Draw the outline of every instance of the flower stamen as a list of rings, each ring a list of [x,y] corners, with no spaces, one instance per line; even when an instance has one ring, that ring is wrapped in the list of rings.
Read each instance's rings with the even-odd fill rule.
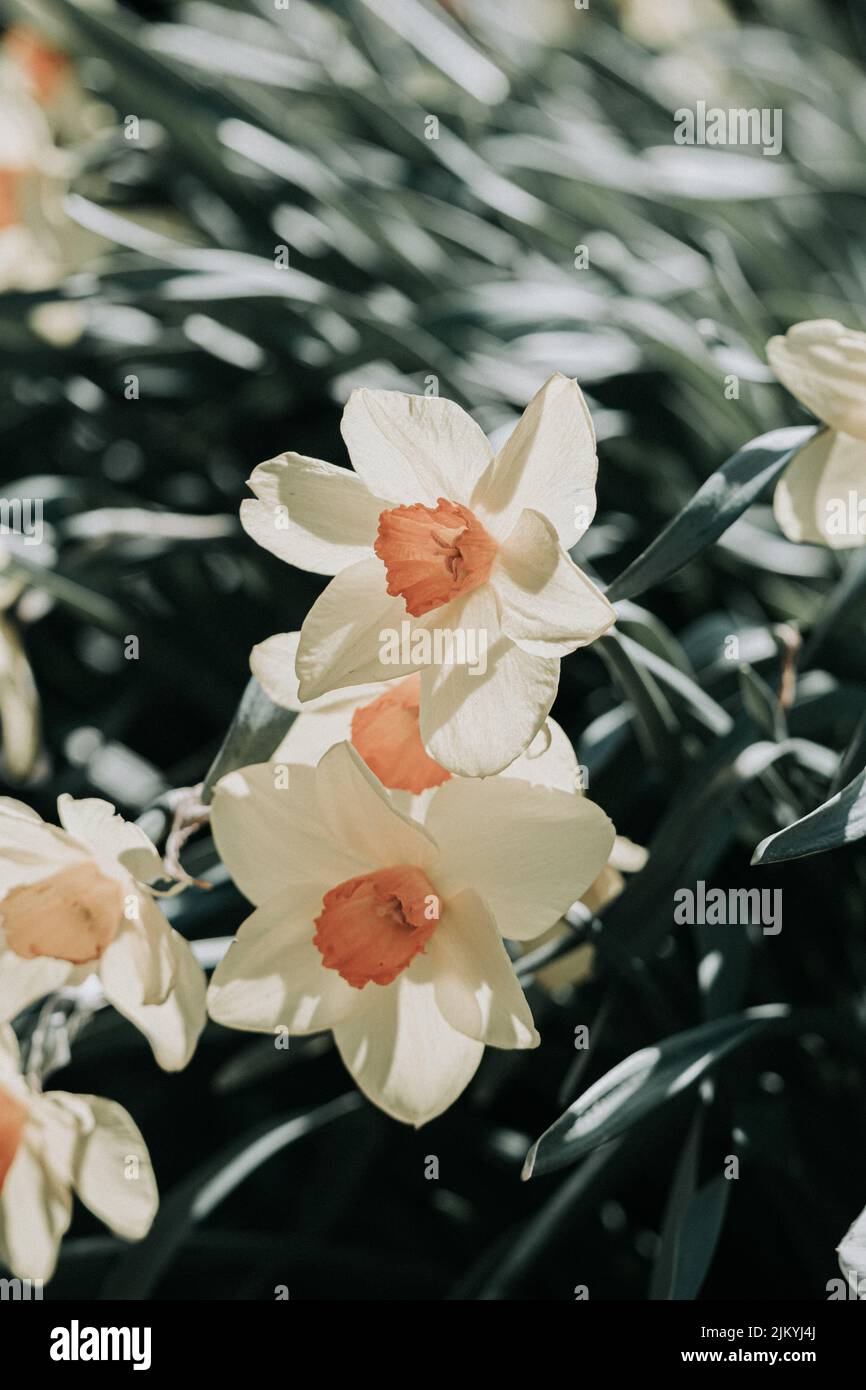
[[[4,929],[7,947],[24,959],[46,956],[79,965],[98,959],[115,936],[123,914],[123,891],[120,882],[102,873],[91,860],[61,869],[35,882],[13,887],[0,902],[0,927]]]
[[[326,967],[334,969],[353,987],[360,989],[370,982],[384,986],[391,983],[425,947],[439,921],[439,900],[424,872],[415,866],[399,865],[352,878],[336,886],[324,895],[322,911],[315,920],[317,930],[313,939]]]
[[[497,550],[497,544],[469,509],[440,497],[435,509],[419,504],[395,507],[381,513],[374,551],[387,568],[387,593],[393,596],[403,595],[409,615],[420,617],[487,582]]]

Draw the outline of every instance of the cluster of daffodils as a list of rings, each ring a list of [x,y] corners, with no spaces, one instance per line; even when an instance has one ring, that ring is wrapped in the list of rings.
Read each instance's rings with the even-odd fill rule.
[[[360,389],[351,396],[342,420],[353,471],[291,453],[256,467],[240,517],[251,537],[287,562],[332,577],[299,631],[275,635],[252,650],[250,668],[272,700],[297,715],[270,761],[231,772],[217,784],[210,817],[218,853],[253,909],[207,985],[193,952],[159,909],[167,871],[154,845],[104,801],[60,796],[56,826],[20,802],[0,798],[0,1260],[21,1278],[50,1278],[75,1193],[122,1238],[143,1237],[156,1210],[156,1191],[145,1144],[127,1113],[108,1099],[39,1091],[39,1076],[22,1074],[11,1021],[42,998],[93,981],[104,998],[145,1035],[161,1068],[182,1069],[195,1049],[206,1018],[243,1031],[299,1035],[328,1030],[359,1089],[391,1117],[418,1126],[440,1115],[469,1085],[486,1048],[533,1049],[540,1041],[514,962],[526,950],[553,941],[556,958],[536,975],[550,989],[579,982],[591,968],[592,946],[568,947],[568,913],[598,911],[623,889],[623,874],[643,868],[645,851],[623,838],[586,794],[571,742],[550,716],[562,658],[602,636],[615,621],[614,609],[568,554],[595,514],[596,452],[591,418],[577,384],[557,374],[540,390],[498,454],[471,418],[450,401]],[[837,493],[866,502],[866,336],[823,321],[799,325],[767,347],[776,375],[828,426],[796,456],[776,489],[775,514],[788,537],[840,546],[863,542],[835,537],[827,505]]]
[[[52,1276],[60,1240],[70,1221],[72,1191],[116,1233],[130,1240],[142,1237],[150,1227],[158,1200],[145,1142],[124,1109],[109,1100],[60,1092],[42,1094],[20,1075],[17,1045],[8,1021],[46,995],[80,985],[95,976],[105,998],[147,1037],[159,1066],[173,1071],[188,1063],[205,1022],[205,978],[187,942],[171,928],[159,908],[152,885],[165,877],[161,858],[143,832],[122,820],[104,800],[60,797],[58,804],[60,826],[47,823],[23,803],[0,797],[0,1231],[0,1258],[19,1278],[46,1280]]]
[[[341,424],[353,471],[290,452],[259,466],[249,482],[256,498],[241,505],[242,524],[257,542],[291,564],[333,577],[298,632],[277,635],[253,649],[250,667],[274,702],[300,713],[270,762],[233,772],[217,786],[211,820],[219,854],[254,909],[212,978],[207,1004],[212,1018],[232,1028],[302,1034],[328,1029],[359,1088],[389,1115],[417,1126],[440,1114],[465,1090],[486,1046],[532,1049],[540,1042],[509,951],[569,930],[562,918],[578,900],[597,906],[619,891],[619,869],[639,867],[641,852],[619,841],[606,814],[583,793],[575,755],[563,731],[550,718],[562,657],[602,636],[615,621],[614,609],[568,554],[594,517],[597,462],[591,418],[577,383],[558,374],[537,394],[498,454],[471,417],[450,400],[367,390],[352,393]],[[552,985],[585,973],[587,960],[567,951]]]
[[[391,1116],[417,1126],[439,1115],[469,1085],[487,1045],[524,1050],[540,1042],[513,961],[526,944],[567,931],[563,916],[577,901],[598,905],[619,890],[619,868],[640,867],[601,809],[582,793],[574,751],[550,715],[562,657],[602,635],[615,619],[611,606],[567,554],[594,514],[595,441],[589,414],[577,384],[558,375],[538,394],[497,456],[471,418],[451,402],[386,392],[355,392],[342,424],[356,471],[289,454],[256,468],[241,518],[252,536],[287,560],[334,576],[299,633],[279,634],[252,651],[251,667],[275,701],[301,712],[270,762],[233,772],[216,787],[211,817],[216,849],[253,909],[213,976],[206,1004],[212,1019],[236,1029],[297,1034],[328,1030],[361,1091]],[[169,925],[158,905],[166,868],[149,839],[101,800],[60,797],[55,826],[18,801],[0,799],[0,1025],[44,997],[95,980],[105,999],[145,1035],[160,1066],[175,1070],[187,1064],[206,1019],[205,980],[188,944]],[[5,1028],[0,1076],[0,1258],[22,1277],[49,1277],[70,1213],[71,1190],[123,1237],[144,1235],[157,1202],[145,1148],[129,1117],[110,1101],[39,1092],[37,1078],[20,1076],[14,1037]],[[572,980],[587,969],[567,952],[558,967]]]

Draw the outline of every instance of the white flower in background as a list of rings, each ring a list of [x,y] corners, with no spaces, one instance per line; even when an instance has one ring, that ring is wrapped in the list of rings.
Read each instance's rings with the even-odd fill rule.
[[[624,874],[638,872],[644,868],[649,855],[645,848],[622,836],[617,835],[607,863],[580,899],[580,904],[592,914],[597,914],[620,895],[625,886]],[[548,990],[563,990],[582,984],[592,976],[598,949],[592,941],[584,941],[535,971],[535,979]],[[529,947],[532,951],[572,933],[567,922],[561,922]]]
[[[211,823],[219,854],[241,891],[256,907],[214,974],[208,996],[210,1016],[228,1027],[299,1035],[330,1029],[347,1068],[366,1095],[394,1118],[418,1125],[437,1116],[459,1096],[476,1072],[485,1044],[508,1049],[538,1045],[531,1013],[501,938],[528,940],[545,931],[592,882],[607,862],[615,831],[604,813],[588,799],[506,778],[470,781],[454,777],[440,786],[429,804],[424,825],[402,815],[355,751],[345,742],[328,751],[317,766],[260,764],[223,777],[214,796]]]
[[[823,543],[837,550],[866,544],[866,333],[846,328],[834,320],[814,320],[796,324],[783,336],[772,337],[767,344],[768,361],[777,377],[796,398],[829,427],[800,450],[776,486],[773,511],[781,529],[790,540]]]
[[[735,24],[734,17],[724,0],[617,0],[622,30],[637,41],[653,48],[663,49],[679,45],[693,36]]]
[[[594,516],[597,465],[593,424],[577,383],[557,373],[534,398],[497,456],[480,428],[457,404],[444,399],[362,389],[353,392],[343,413],[342,430],[355,472],[289,452],[255,468],[249,483],[257,498],[241,504],[241,523],[257,542],[289,563],[334,577],[303,623],[295,664],[304,703],[329,691],[420,673],[420,725],[423,744],[433,760],[464,777],[496,774],[527,749],[543,725],[557,692],[560,658],[602,636],[616,620],[613,607],[567,556]],[[436,660],[434,642],[448,634],[458,658],[453,662]],[[483,673],[461,657],[484,647]],[[400,650],[385,641],[398,633]]]
[[[141,829],[124,821],[106,801],[61,796],[57,803],[62,828],[46,823],[24,803],[0,797],[0,1022],[14,1018],[25,1006],[52,992],[98,976],[106,999],[147,1037],[158,1063],[166,1070],[179,1070],[188,1063],[205,1022],[205,979],[188,943],[170,927],[147,886],[165,876],[158,853]]]
[[[59,1245],[71,1221],[73,1190],[96,1217],[123,1239],[138,1240],[147,1235],[158,1206],[158,1194],[146,1145],[131,1117],[118,1103],[98,1097],[57,1091],[41,1093],[30,1088],[21,1074],[17,1042],[11,1026],[0,1026],[0,1263],[21,1279],[49,1281],[54,1271]]]
[[[58,284],[66,275],[86,264],[103,241],[71,220],[63,209],[63,199],[76,164],[72,154],[56,146],[55,135],[78,136],[86,125],[81,114],[91,106],[68,60],[28,31],[13,27],[0,45],[0,289],[40,290]],[[67,302],[38,305],[31,313],[32,326],[45,337],[64,345],[80,335],[84,322],[81,306]]]
[[[0,48],[0,60],[22,90],[26,92],[44,113],[54,135],[66,139],[75,139],[93,133],[95,128],[94,116],[102,109],[80,84],[73,64],[64,52],[36,30],[25,25],[14,25],[4,34]]]

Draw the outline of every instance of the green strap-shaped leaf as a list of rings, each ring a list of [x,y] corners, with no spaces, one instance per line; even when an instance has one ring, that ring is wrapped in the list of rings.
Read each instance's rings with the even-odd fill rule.
[[[866,769],[863,769],[846,787],[810,813],[782,830],[764,839],[757,847],[751,861],[753,865],[768,865],[833,850],[856,841],[866,836]]]
[[[532,1146],[524,1164],[524,1177],[559,1169],[581,1158],[702,1080],[725,1056],[771,1024],[788,1018],[789,1007],[780,1004],[763,1006],[702,1025],[632,1054],[593,1084]]]
[[[216,781],[238,768],[267,761],[274,751],[295,718],[295,712],[276,705],[267,695],[255,678],[251,676],[225,738],[204,780],[201,800],[207,805],[211,800]]]
[[[671,576],[716,541],[780,475],[794,456],[817,433],[816,426],[776,429],[749,442],[706,480],[686,506],[608,588],[607,597],[611,602],[634,597]]]
[[[110,1272],[104,1296],[124,1300],[139,1300],[148,1298],[193,1229],[207,1218],[239,1186],[285,1148],[360,1109],[363,1103],[358,1093],[350,1092],[305,1113],[272,1119],[246,1133],[192,1173],[167,1195],[148,1235],[128,1251]]]

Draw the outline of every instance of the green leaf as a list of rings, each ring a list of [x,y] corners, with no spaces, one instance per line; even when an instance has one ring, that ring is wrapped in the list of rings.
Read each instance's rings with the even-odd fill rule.
[[[156,1220],[146,1238],[131,1249],[109,1275],[105,1295],[114,1299],[137,1300],[147,1298],[195,1226],[206,1219],[235,1189],[273,1157],[291,1144],[361,1108],[363,1101],[358,1092],[352,1092],[326,1103],[316,1109],[293,1117],[272,1119],[246,1133],[176,1187],[161,1204]]]
[[[724,1221],[731,1189],[731,1182],[720,1172],[694,1194],[684,1218],[680,1238],[680,1250],[675,1279],[670,1297],[674,1300],[694,1300],[699,1293],[714,1256]]]
[[[703,1102],[699,1100],[674,1172],[663,1219],[659,1250],[654,1263],[648,1295],[650,1301],[671,1299],[677,1278],[682,1230],[689,1206],[694,1197],[697,1180],[703,1131],[704,1111]]]
[[[751,861],[753,865],[767,865],[829,851],[854,842],[866,836],[866,768],[845,787],[810,813],[778,832],[764,839],[757,847]]]
[[[709,477],[686,506],[608,588],[607,597],[612,602],[625,598],[632,598],[667,579],[715,542],[780,475],[799,450],[815,436],[816,426],[781,428],[760,436],[746,445]]]
[[[637,648],[637,643],[631,643],[615,631],[611,631],[597,643],[596,649],[632,710],[636,735],[645,756],[650,760],[669,767],[675,767],[680,760],[679,723],[667,698],[647,668],[646,662],[635,662],[629,648]]]
[[[658,686],[663,686],[666,699],[673,699],[684,706],[707,730],[717,736],[723,736],[730,732],[733,722],[731,716],[687,674],[635,640],[620,634],[619,640],[624,653],[637,666],[652,677]]]
[[[273,753],[295,718],[295,713],[273,703],[255,678],[251,677],[245,689],[237,710],[224,740],[204,780],[202,794],[204,804],[210,803],[217,780],[238,768],[267,761]]]
[[[634,1053],[593,1084],[531,1147],[524,1164],[523,1177],[553,1171],[578,1160],[607,1141],[619,1135],[664,1104],[687,1091],[708,1074],[725,1056],[756,1036],[771,1023],[788,1018],[789,1006],[781,1004],[763,1006],[697,1027]]]
[[[779,742],[786,737],[786,722],[784,712],[776,695],[764,679],[745,662],[739,667],[739,677],[740,691],[744,706],[755,723],[759,731],[769,739]]]

